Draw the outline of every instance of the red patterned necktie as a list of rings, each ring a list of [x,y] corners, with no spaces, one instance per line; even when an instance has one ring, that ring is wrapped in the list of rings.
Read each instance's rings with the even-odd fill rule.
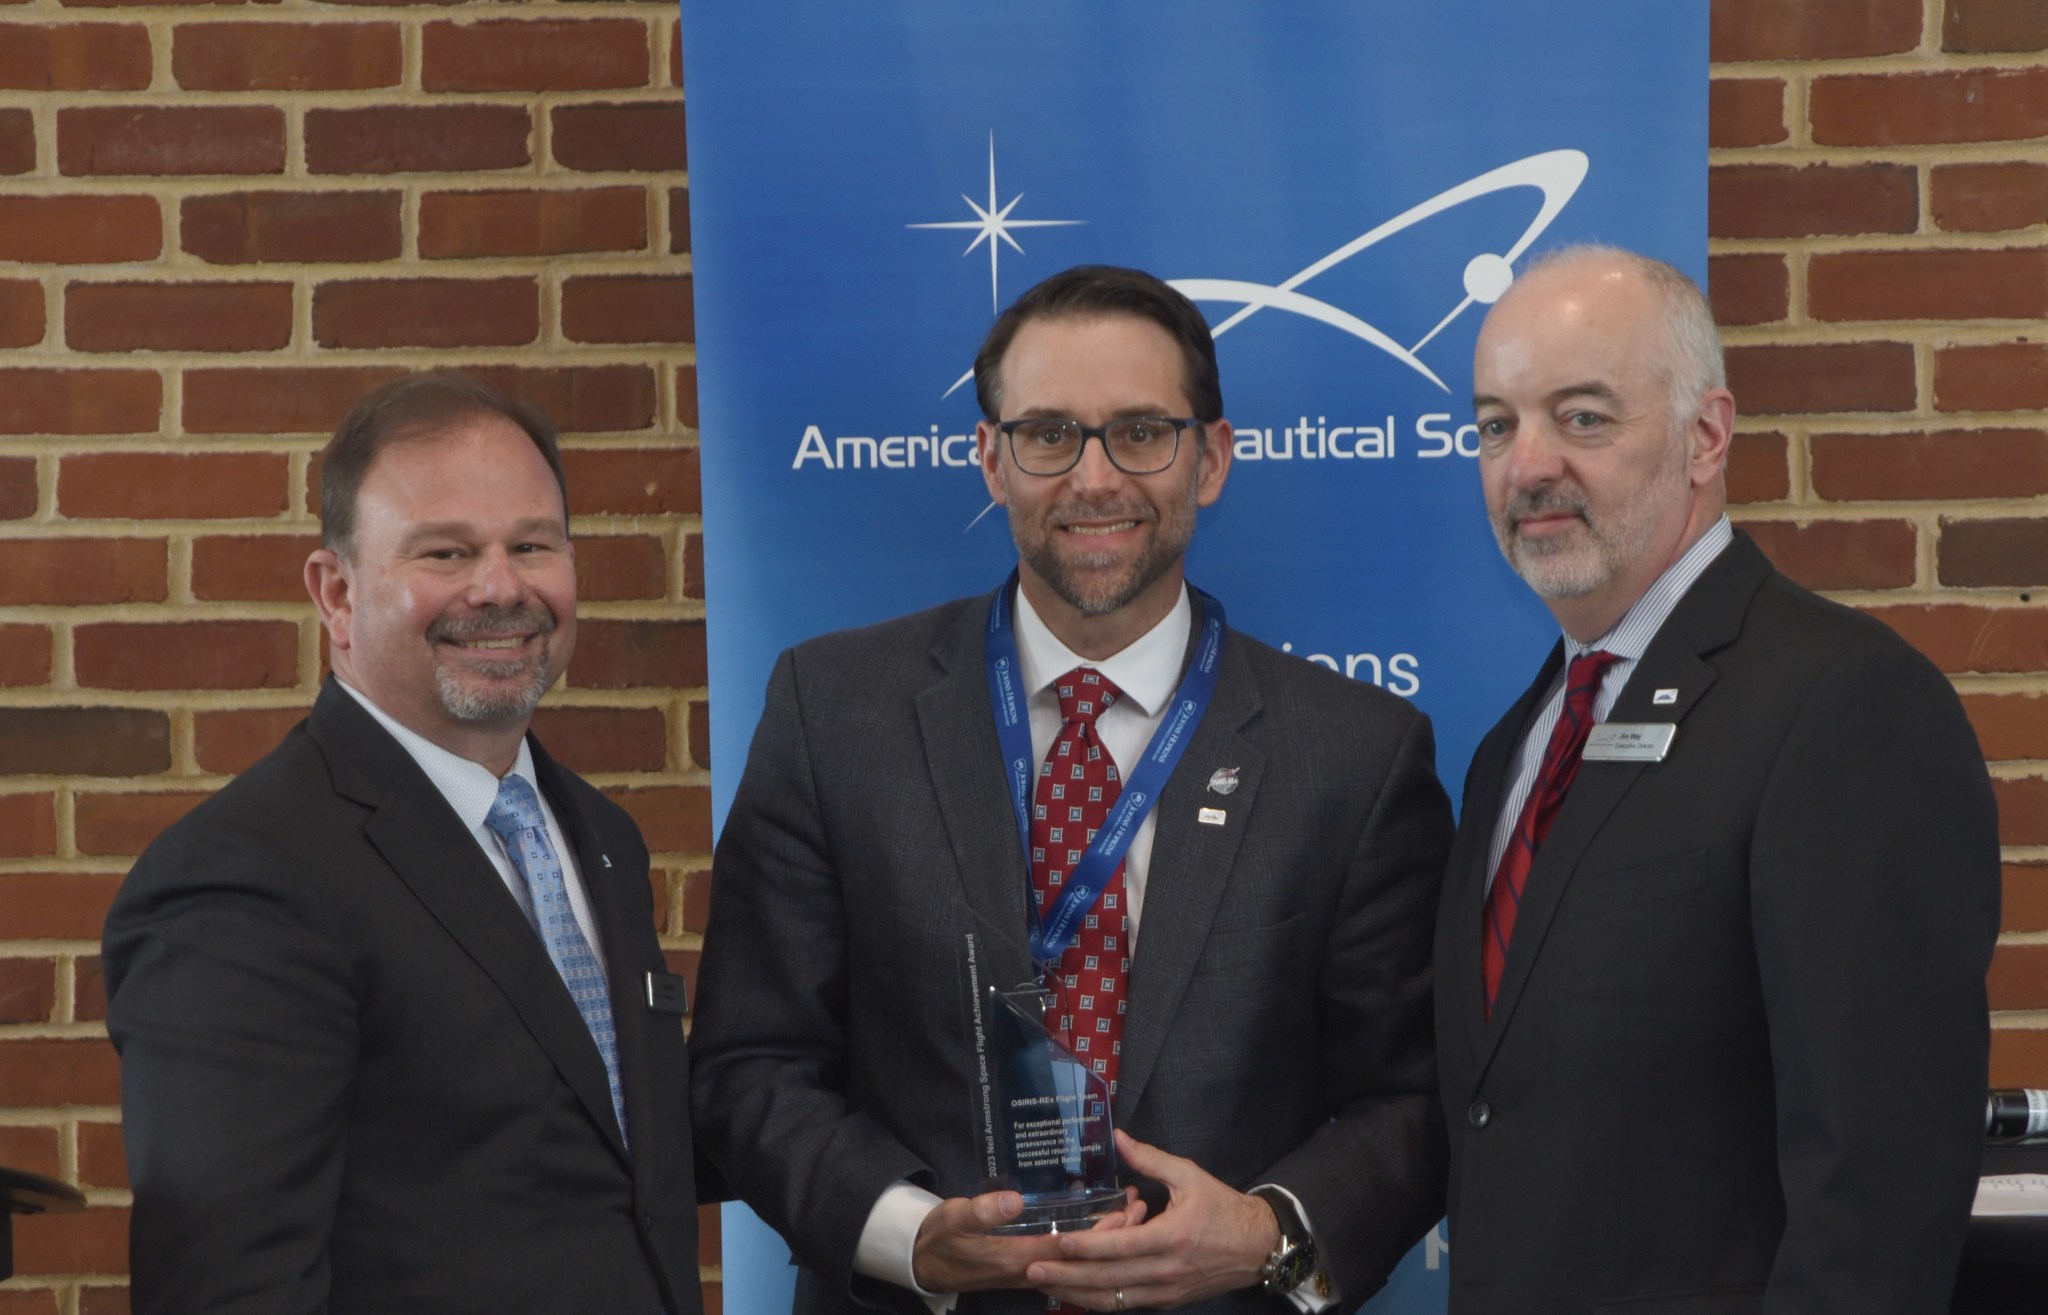
[[[1605,670],[1619,655],[1594,650],[1573,659],[1567,671],[1565,698],[1536,778],[1496,872],[1485,906],[1482,961],[1486,1014],[1491,1016],[1530,868],[1579,769],[1583,748],[1593,726],[1593,709]]]
[[[1030,871],[1034,903],[1042,919],[1054,905],[1121,792],[1118,769],[1096,734],[1096,718],[1123,695],[1096,670],[1079,666],[1055,682],[1062,723],[1036,779],[1032,819]],[[1123,864],[1119,861],[1050,981],[1057,1013],[1056,1026],[1066,1044],[1115,1090],[1122,1035],[1129,961],[1128,923]]]

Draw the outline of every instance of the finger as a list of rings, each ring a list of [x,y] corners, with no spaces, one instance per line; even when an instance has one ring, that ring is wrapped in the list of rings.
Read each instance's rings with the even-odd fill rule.
[[[961,1222],[968,1231],[982,1232],[1012,1219],[1021,1213],[1022,1203],[1020,1194],[1010,1191],[998,1191],[983,1194],[967,1200],[969,1218]]]
[[[1059,1235],[1059,1254],[1062,1259],[1092,1261],[1117,1260],[1139,1255],[1155,1253],[1165,1247],[1167,1241],[1154,1237],[1161,1230],[1127,1226],[1115,1229],[1097,1229]]]
[[[1078,1261],[1063,1259],[1035,1262],[1027,1267],[1026,1275],[1033,1286],[1045,1288],[1056,1287],[1105,1291],[1121,1286],[1127,1288],[1127,1305],[1129,1292],[1143,1286],[1155,1287],[1185,1279],[1187,1267],[1179,1257],[1154,1255],[1116,1261]]]
[[[1190,1170],[1200,1173],[1199,1167],[1194,1162],[1171,1154],[1137,1139],[1120,1128],[1115,1131],[1119,1157],[1123,1164],[1141,1174],[1160,1180],[1171,1188],[1187,1181]]]

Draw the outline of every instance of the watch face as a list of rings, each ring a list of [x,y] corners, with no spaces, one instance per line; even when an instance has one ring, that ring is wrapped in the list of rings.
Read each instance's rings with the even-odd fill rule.
[[[1284,1293],[1292,1291],[1308,1279],[1315,1269],[1316,1255],[1314,1245],[1310,1243],[1289,1248],[1275,1266],[1270,1283],[1273,1290]]]

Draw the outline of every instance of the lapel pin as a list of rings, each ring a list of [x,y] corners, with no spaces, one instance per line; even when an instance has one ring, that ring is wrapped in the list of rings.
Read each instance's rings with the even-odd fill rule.
[[[1652,699],[1653,705],[1670,705],[1676,703],[1678,696],[1678,690],[1674,688],[1661,688],[1654,691]]]
[[[1202,807],[1198,813],[1198,820],[1201,824],[1219,826],[1224,825],[1227,818],[1226,810],[1208,807]]]
[[[606,869],[611,869],[613,866],[608,854],[601,854],[601,858],[603,865]]]
[[[1236,791],[1240,783],[1238,767],[1218,768],[1208,780],[1208,790],[1226,796]]]

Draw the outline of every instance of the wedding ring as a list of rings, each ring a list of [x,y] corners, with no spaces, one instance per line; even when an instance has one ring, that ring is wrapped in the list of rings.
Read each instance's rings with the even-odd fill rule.
[[[1115,1292],[1115,1311],[1122,1312],[1126,1310],[1126,1305],[1123,1287],[1118,1287]]]

